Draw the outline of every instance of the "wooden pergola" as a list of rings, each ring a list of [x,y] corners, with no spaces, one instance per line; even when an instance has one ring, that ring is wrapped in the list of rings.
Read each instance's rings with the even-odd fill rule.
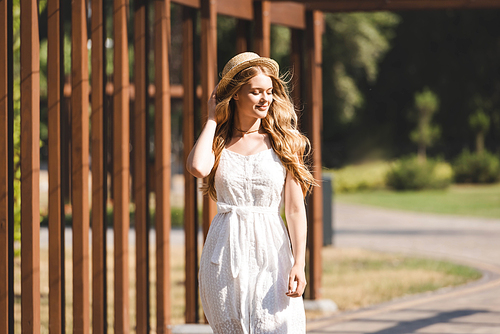
[[[239,18],[237,51],[253,50],[263,56],[270,56],[270,24],[281,24],[292,28],[292,60],[296,73],[304,73],[307,91],[297,88],[293,95],[299,102],[302,92],[307,96],[308,113],[304,120],[316,151],[313,159],[315,177],[321,178],[320,132],[321,102],[321,50],[322,16],[319,11],[306,11],[303,4],[245,0],[236,2],[228,0],[172,1],[182,6],[183,52],[182,87],[171,87],[169,78],[170,38],[170,0],[154,1],[154,23],[148,20],[149,1],[134,1],[134,81],[130,83],[128,65],[127,14],[128,0],[113,0],[114,70],[112,84],[105,79],[105,8],[102,0],[91,0],[91,36],[87,35],[87,4],[85,0],[74,0],[71,5],[71,83],[65,86],[61,8],[69,4],[60,0],[48,0],[48,87],[49,259],[48,273],[40,267],[39,173],[40,169],[40,60],[38,6],[36,0],[21,0],[21,110],[21,220],[22,332],[30,333],[40,332],[40,274],[49,274],[49,327],[51,334],[64,332],[65,313],[63,188],[67,187],[63,173],[70,173],[73,237],[73,332],[81,333],[105,333],[107,328],[106,271],[106,211],[108,178],[112,181],[114,221],[114,329],[116,333],[128,333],[131,328],[129,317],[129,292],[128,241],[130,196],[135,201],[136,251],[136,332],[145,333],[150,331],[148,210],[149,194],[155,192],[156,266],[156,333],[170,333],[170,203],[171,95],[183,97],[183,140],[186,154],[195,141],[195,78],[194,39],[197,13],[201,12],[201,110],[206,115],[207,101],[218,77],[216,32],[217,14]],[[12,1],[0,0],[0,7],[0,225],[0,333],[14,333],[13,260],[14,256],[13,125],[14,114],[13,31]],[[186,173],[185,182],[186,283],[186,322],[198,322],[197,259],[196,179]],[[309,201],[311,242],[311,262],[310,298],[319,298],[321,231],[321,192],[315,190]],[[154,87],[154,166],[149,159],[147,113],[150,86]],[[202,224],[205,236],[216,209],[215,203],[204,197]],[[154,33],[154,64],[147,62],[148,30],[152,25]],[[89,80],[87,44],[89,36],[92,42],[91,67],[93,77]],[[248,41],[248,21],[254,21],[253,46]],[[92,162],[91,207],[88,199],[90,158]],[[155,69],[154,84],[149,82],[147,69],[151,64]],[[89,244],[90,217],[92,221],[92,259]],[[112,170],[105,160],[112,151]],[[106,103],[107,90],[112,90],[112,101]],[[70,99],[70,108],[63,106],[65,97]],[[132,176],[129,147],[132,143]],[[132,195],[129,190],[129,178],[133,180]],[[71,142],[69,155],[63,148]],[[150,189],[150,178],[154,178],[154,189]],[[300,68],[307,63],[307,71]],[[131,90],[134,98],[130,105]],[[93,301],[90,308],[90,293]]]
[[[156,195],[155,225],[156,233],[156,333],[171,332],[170,287],[170,205],[171,97],[183,97],[183,142],[186,156],[195,139],[195,104],[196,100],[194,43],[197,13],[201,14],[201,44],[200,48],[201,106],[202,114],[206,114],[209,95],[217,81],[217,14],[238,18],[236,51],[252,50],[263,56],[270,56],[270,24],[284,25],[292,29],[291,63],[301,82],[293,92],[294,102],[304,101],[303,130],[309,135],[314,150],[312,162],[314,176],[321,180],[321,126],[322,120],[321,57],[322,11],[353,11],[500,7],[500,0],[333,0],[329,1],[189,0],[134,0],[134,81],[130,83],[127,32],[127,0],[113,0],[114,70],[112,86],[105,78],[105,20],[103,0],[91,0],[91,36],[87,36],[87,4],[85,0],[72,0],[71,70],[70,109],[64,106],[64,79],[62,6],[70,6],[68,1],[48,0],[48,79],[49,268],[40,268],[39,172],[40,168],[40,59],[38,9],[37,0],[21,0],[21,160],[21,221],[22,333],[40,332],[40,274],[48,274],[50,283],[49,304],[50,333],[64,333],[65,305],[64,266],[64,218],[62,189],[66,187],[64,173],[70,173],[73,223],[73,332],[81,333],[103,333],[107,332],[106,267],[106,204],[108,197],[108,179],[112,180],[114,220],[114,333],[130,332],[128,285],[128,242],[130,196],[134,199],[136,236],[136,333],[150,333],[149,298],[148,201],[151,191]],[[14,153],[14,123],[13,23],[12,0],[0,0],[0,333],[14,333]],[[197,223],[196,179],[185,173],[186,322],[198,322],[197,269]],[[321,298],[322,190],[316,188],[308,200],[308,219],[309,223],[308,298]],[[183,55],[170,55],[170,1],[182,5]],[[149,149],[147,120],[150,88],[147,66],[154,66],[154,166],[148,158]],[[169,57],[182,56],[183,87],[171,87],[169,79]],[[216,209],[215,203],[204,197],[202,226],[205,236]],[[154,32],[154,65],[147,60],[148,30],[152,25]],[[92,162],[92,211],[90,215],[88,175],[90,157]],[[89,37],[92,42],[91,67],[93,77],[89,80],[87,45]],[[253,46],[248,38],[248,21],[254,21]],[[148,7],[154,5],[154,22],[148,22]],[[106,86],[111,87],[112,100],[106,104]],[[92,218],[92,244],[89,243],[89,219]],[[105,159],[112,151],[112,171]],[[61,149],[71,141],[71,154]],[[132,175],[130,175],[130,141],[132,145]],[[133,104],[129,103],[132,85],[134,94]],[[129,177],[133,180],[132,195],[129,190]],[[150,178],[154,178],[154,189],[150,189]]]

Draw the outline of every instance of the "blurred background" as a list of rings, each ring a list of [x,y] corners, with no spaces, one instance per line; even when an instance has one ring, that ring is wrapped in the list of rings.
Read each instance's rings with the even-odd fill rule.
[[[334,175],[333,188],[338,193],[384,188],[403,189],[444,188],[455,182],[493,183],[498,181],[500,173],[500,62],[500,25],[496,22],[500,11],[496,9],[479,9],[393,12],[326,13],[323,40],[323,135],[322,157],[326,174]],[[39,0],[41,76],[41,157],[43,168],[47,161],[47,0]],[[172,143],[173,205],[182,205],[182,98],[172,98]],[[182,56],[182,25],[182,7],[172,3],[170,73],[171,85],[182,85]],[[217,15],[218,73],[236,52],[237,19]],[[271,25],[271,56],[279,62],[283,73],[291,73],[291,89],[296,79],[289,61],[291,30],[283,26]],[[15,113],[15,131],[19,134],[19,50],[20,44],[19,1],[14,1]],[[70,6],[64,6],[64,64],[68,88],[70,84],[71,62],[71,20]],[[106,70],[108,82],[112,82],[113,62],[112,8],[110,3],[107,9]],[[131,82],[134,76],[133,18],[129,13],[128,26]],[[152,159],[154,147],[153,107],[150,102],[150,146]],[[15,135],[16,158],[19,154],[19,136]],[[47,206],[42,195],[42,215],[47,215]],[[154,79],[154,68],[150,66],[150,79]],[[198,23],[196,38],[200,36],[200,19]],[[153,53],[150,46],[149,59],[153,64]],[[195,59],[200,59],[198,47],[195,51]],[[89,60],[92,47],[89,39]],[[63,103],[70,103],[68,94]],[[200,115],[199,104],[196,112]]]

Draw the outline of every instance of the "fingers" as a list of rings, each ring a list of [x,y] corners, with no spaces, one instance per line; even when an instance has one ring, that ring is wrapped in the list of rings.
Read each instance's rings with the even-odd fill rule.
[[[300,279],[296,276],[291,276],[289,279],[289,285],[288,290],[286,294],[289,297],[295,298],[297,297],[301,297],[304,292],[306,284],[306,282],[305,281]],[[295,281],[296,283],[296,289],[295,286]]]
[[[213,90],[210,96],[211,100],[213,97],[214,101],[216,99],[216,95],[217,89],[219,84],[217,84]]]
[[[287,293],[291,293],[295,291],[295,284],[294,284],[296,277],[296,275],[290,275],[289,278],[288,286],[288,290]]]
[[[297,286],[296,293],[300,295],[298,296],[302,296],[302,293],[303,295],[305,289],[306,283],[305,281],[299,280]]]

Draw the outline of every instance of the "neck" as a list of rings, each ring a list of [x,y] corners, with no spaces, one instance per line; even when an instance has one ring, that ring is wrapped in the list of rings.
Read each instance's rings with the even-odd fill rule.
[[[245,133],[249,133],[256,132],[260,129],[261,123],[261,119],[257,118],[243,119],[236,117],[234,122],[234,126],[237,130],[238,132]]]

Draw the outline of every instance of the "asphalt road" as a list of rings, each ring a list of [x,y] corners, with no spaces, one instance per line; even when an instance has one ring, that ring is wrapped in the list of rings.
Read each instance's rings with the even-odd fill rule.
[[[354,312],[337,314],[337,315],[308,323],[308,333],[365,334],[399,334],[416,333],[439,334],[478,333],[500,334],[500,220],[414,213],[347,204],[337,203],[334,208],[334,224],[335,228],[334,245],[340,247],[358,247],[380,251],[420,255],[441,259],[446,259],[472,266],[482,270],[484,275],[481,280],[454,289],[446,288],[438,291],[405,298]]]

